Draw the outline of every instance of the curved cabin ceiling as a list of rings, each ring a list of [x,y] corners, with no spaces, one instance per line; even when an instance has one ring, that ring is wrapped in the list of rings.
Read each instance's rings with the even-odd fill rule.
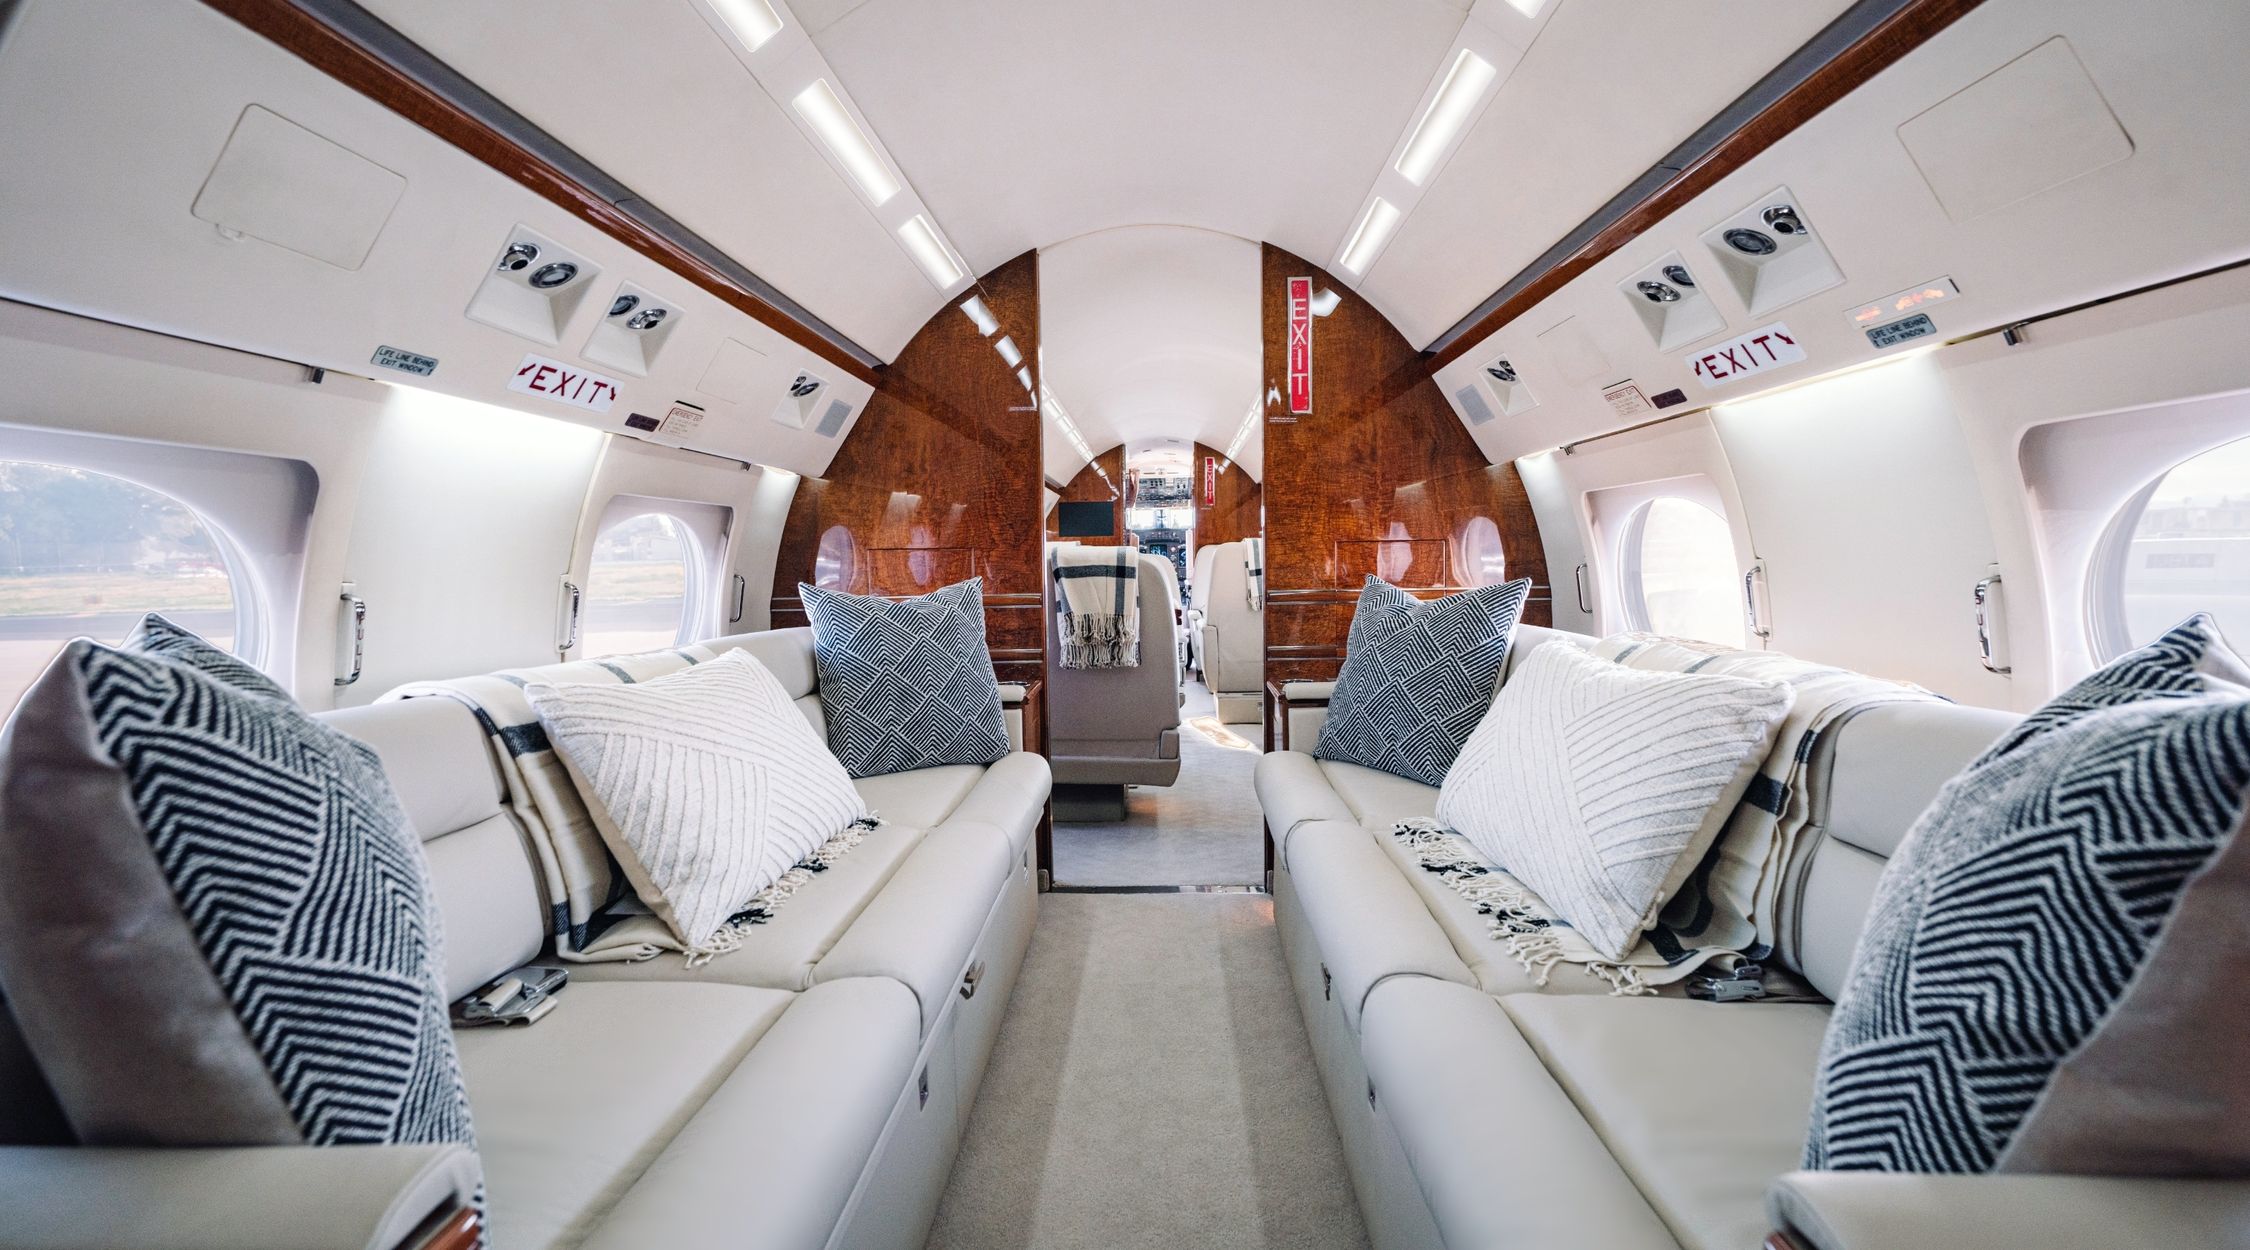
[[[1100,231],[1047,248],[1040,253],[1041,379],[1078,429],[1089,451],[1097,454],[1120,444],[1136,448],[1170,438],[1225,449],[1233,446],[1261,392],[1260,252],[1256,243],[1224,234],[1177,226],[1136,226]],[[1046,445],[1047,476],[1067,483],[1089,459],[1050,425]],[[1254,478],[1262,476],[1261,424],[1251,421],[1234,457]]]
[[[1498,71],[1456,151],[1424,179],[1395,234],[1356,284],[1418,344],[1430,341],[1645,171],[1850,5],[1844,0],[1749,6],[1727,0],[1228,0],[1146,0],[1125,6],[1031,0],[773,0],[784,29],[754,53],[730,44],[702,0],[648,0],[624,20],[614,7],[524,0],[362,0],[365,8],[877,356],[889,360],[947,300],[895,237],[787,110],[791,92],[826,77],[860,117],[971,273],[984,273],[1020,253],[1122,226],[1178,225],[1272,243],[1332,267],[1373,195],[1401,181],[1390,165],[1461,48],[1483,52]]]

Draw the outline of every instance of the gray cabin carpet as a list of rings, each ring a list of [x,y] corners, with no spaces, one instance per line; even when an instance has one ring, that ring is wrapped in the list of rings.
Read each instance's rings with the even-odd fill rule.
[[[1368,1244],[1284,965],[1268,897],[1244,894],[1048,895],[1041,899],[1039,921],[928,1244],[934,1250],[1113,1250],[1120,1247],[1350,1248]]]
[[[1219,731],[1243,743],[1246,750],[1221,746],[1189,720],[1212,716],[1212,696],[1198,683],[1190,682],[1180,730],[1182,769],[1173,786],[1128,788],[1128,818],[1124,822],[1056,823],[1054,883],[1098,886],[1262,884],[1264,875],[1263,828],[1253,786],[1261,729],[1257,724],[1226,725]]]

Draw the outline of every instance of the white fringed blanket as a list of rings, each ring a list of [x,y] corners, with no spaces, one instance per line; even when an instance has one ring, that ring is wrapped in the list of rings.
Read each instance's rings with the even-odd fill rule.
[[[1139,664],[1138,551],[1131,547],[1057,546],[1050,551],[1050,573],[1063,665],[1072,669],[1102,669],[1135,667]]]

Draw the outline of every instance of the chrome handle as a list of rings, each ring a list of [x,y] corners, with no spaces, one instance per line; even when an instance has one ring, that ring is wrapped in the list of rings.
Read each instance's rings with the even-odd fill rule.
[[[1582,613],[1591,615],[1592,610],[1588,591],[1587,576],[1590,567],[1583,562],[1574,568],[1574,581],[1579,609]]]
[[[733,575],[734,593],[734,603],[728,623],[737,623],[742,620],[746,606],[747,580],[737,572]]]
[[[959,990],[961,997],[965,1000],[973,999],[986,970],[984,962],[980,960],[972,964],[964,975]]]
[[[566,616],[562,638],[558,644],[558,652],[565,653],[579,645],[583,597],[583,592],[575,582],[565,579],[561,585],[567,601]]]
[[[2001,575],[1991,575],[1976,581],[1973,591],[1974,616],[1980,663],[1989,672],[1999,675],[2009,675],[2013,666],[1995,664],[1988,609],[1993,588],[2002,582]]]
[[[349,618],[352,625],[352,657],[348,675],[333,679],[336,687],[348,687],[360,680],[364,671],[364,647],[366,612],[366,603],[363,598],[346,592],[339,597],[348,606]]]
[[[1756,582],[1766,574],[1762,562],[1752,565],[1744,575],[1743,589],[1749,633],[1760,639],[1770,638],[1772,631],[1761,622],[1757,601]]]

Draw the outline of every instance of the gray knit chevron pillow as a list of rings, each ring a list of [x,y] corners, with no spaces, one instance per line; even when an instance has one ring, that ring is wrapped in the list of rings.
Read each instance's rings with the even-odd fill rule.
[[[2244,669],[2201,615],[2089,677],[2033,715],[1944,788],[1885,868],[1823,1047],[1805,1166],[1841,1170],[2189,1175],[2250,1174],[2250,1017],[2240,983],[2250,971],[2250,839],[2239,832],[2250,804],[2250,701],[2240,684]]]
[[[1421,601],[1372,575],[1366,579],[1348,635],[1346,656],[1314,754],[1319,758],[1362,765],[1437,787],[1463,746],[1490,706],[1531,582],[1527,579],[1457,592],[1432,601]]]
[[[310,717],[264,678],[240,688],[209,675],[221,653],[158,621],[154,654],[73,641],[23,696],[0,743],[0,991],[79,1140],[90,1145],[175,1146],[471,1142],[470,1114],[448,1018],[439,923],[420,846],[373,750]]]
[[[979,577],[903,601],[844,594],[800,583],[799,589],[814,631],[820,697],[832,751],[854,779],[949,764],[990,764],[1008,753],[1010,748],[993,665],[987,648]]]

